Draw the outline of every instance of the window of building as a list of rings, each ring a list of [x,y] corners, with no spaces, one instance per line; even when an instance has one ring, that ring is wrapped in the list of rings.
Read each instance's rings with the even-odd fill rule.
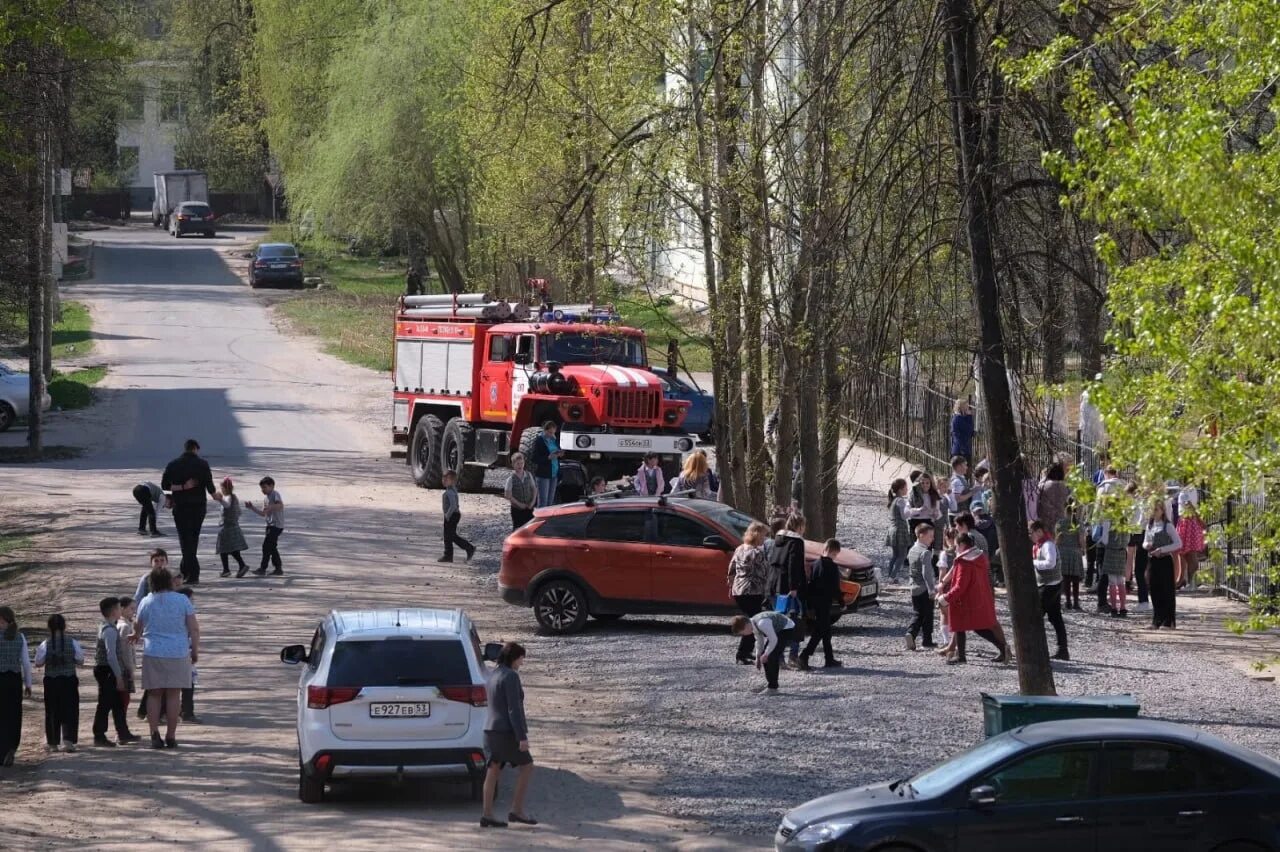
[[[123,103],[121,109],[121,119],[128,121],[140,121],[144,118],[146,94],[145,84],[135,83],[128,87],[124,93]]]
[[[138,176],[139,158],[139,146],[120,146],[117,150],[117,170],[122,181],[128,183],[136,180]]]
[[[160,122],[178,122],[185,119],[185,104],[184,93],[174,85],[170,84],[161,90],[160,105]]]

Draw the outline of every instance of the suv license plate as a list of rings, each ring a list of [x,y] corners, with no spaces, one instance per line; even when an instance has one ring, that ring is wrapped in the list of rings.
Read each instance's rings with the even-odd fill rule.
[[[376,718],[430,717],[430,703],[421,702],[419,703],[370,703],[369,708],[370,716]]]

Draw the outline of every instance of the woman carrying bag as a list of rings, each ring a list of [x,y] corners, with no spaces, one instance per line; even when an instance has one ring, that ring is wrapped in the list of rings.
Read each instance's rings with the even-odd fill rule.
[[[769,555],[769,561],[774,577],[774,611],[787,615],[796,625],[796,633],[801,632],[801,602],[806,595],[808,578],[806,570],[804,533],[806,524],[804,516],[799,513],[793,513],[788,516],[783,528],[774,539],[774,546]],[[788,668],[799,668],[798,655],[801,636],[795,635],[786,648]]]

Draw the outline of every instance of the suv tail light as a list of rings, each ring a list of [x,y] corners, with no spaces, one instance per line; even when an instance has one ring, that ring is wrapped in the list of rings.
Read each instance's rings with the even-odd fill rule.
[[[334,705],[353,701],[359,694],[362,687],[351,687],[333,688],[313,685],[308,687],[307,696],[307,707],[313,709],[324,709]]]
[[[448,686],[438,687],[439,692],[445,699],[469,704],[474,707],[482,707],[487,705],[487,694],[486,687],[482,685],[468,685],[464,686]]]

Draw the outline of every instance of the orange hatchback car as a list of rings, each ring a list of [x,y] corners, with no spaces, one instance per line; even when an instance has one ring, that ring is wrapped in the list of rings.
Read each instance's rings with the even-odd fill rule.
[[[498,581],[505,602],[533,609],[538,624],[547,632],[561,634],[579,631],[589,617],[613,620],[629,613],[702,615],[737,614],[725,577],[731,556],[753,518],[722,503],[697,499],[628,497],[566,504],[537,511],[535,518],[505,539]],[[878,589],[871,560],[847,548],[836,559],[845,578],[860,585],[857,595],[847,597],[842,613],[877,603]],[[821,544],[807,542],[807,557],[812,560],[821,554]]]

